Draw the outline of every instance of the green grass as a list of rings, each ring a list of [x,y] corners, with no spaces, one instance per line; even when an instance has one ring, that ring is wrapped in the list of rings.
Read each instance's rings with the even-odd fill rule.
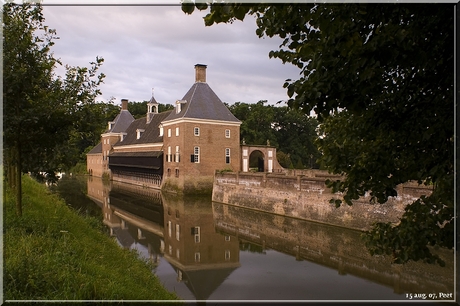
[[[178,296],[167,291],[151,271],[152,267],[146,262],[140,260],[134,252],[120,248],[113,239],[102,233],[91,219],[86,220],[71,209],[56,195],[49,192],[45,186],[34,181],[27,176],[23,176],[23,215],[20,219],[15,213],[15,205],[11,193],[7,190],[5,194],[3,231],[4,251],[4,265],[3,286],[4,300],[164,300],[177,300]]]

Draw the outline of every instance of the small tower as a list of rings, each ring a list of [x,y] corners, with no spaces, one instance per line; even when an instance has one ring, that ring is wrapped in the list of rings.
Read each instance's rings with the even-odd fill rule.
[[[159,104],[155,99],[153,93],[154,89],[152,87],[152,96],[150,100],[147,105],[147,114],[146,119],[147,117],[147,124],[149,124],[155,114],[158,114],[158,110]]]

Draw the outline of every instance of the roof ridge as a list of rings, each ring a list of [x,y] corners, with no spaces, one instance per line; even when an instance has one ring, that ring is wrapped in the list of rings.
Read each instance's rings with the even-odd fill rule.
[[[187,114],[189,110],[191,104],[193,100],[193,98],[195,94],[196,90],[198,86],[198,82],[195,82],[194,87],[195,85],[195,87],[191,96],[190,101],[187,101],[190,103],[186,109],[186,110],[183,115],[182,118],[186,117]]]

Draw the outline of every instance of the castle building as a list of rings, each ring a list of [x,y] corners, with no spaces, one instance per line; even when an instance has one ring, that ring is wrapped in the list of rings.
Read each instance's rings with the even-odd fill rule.
[[[122,99],[122,108],[119,115],[109,125],[107,131],[101,135],[101,142],[87,154],[87,170],[90,175],[101,176],[106,173],[114,180],[159,187],[163,190],[178,193],[211,193],[215,170],[225,170],[238,171],[241,165],[240,142],[240,121],[232,114],[206,82],[206,65],[198,64],[195,67],[195,82],[182,99],[176,101],[174,110],[158,113],[158,103],[153,96],[147,105],[146,117],[135,120],[127,109],[128,101]]]

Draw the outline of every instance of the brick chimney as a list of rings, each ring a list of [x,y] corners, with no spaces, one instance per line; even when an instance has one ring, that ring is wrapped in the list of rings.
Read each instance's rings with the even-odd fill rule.
[[[128,99],[123,99],[121,100],[122,104],[122,110],[128,110]]]
[[[206,83],[206,70],[207,66],[202,64],[196,64],[195,67],[195,74],[196,78],[195,82],[201,82]]]

